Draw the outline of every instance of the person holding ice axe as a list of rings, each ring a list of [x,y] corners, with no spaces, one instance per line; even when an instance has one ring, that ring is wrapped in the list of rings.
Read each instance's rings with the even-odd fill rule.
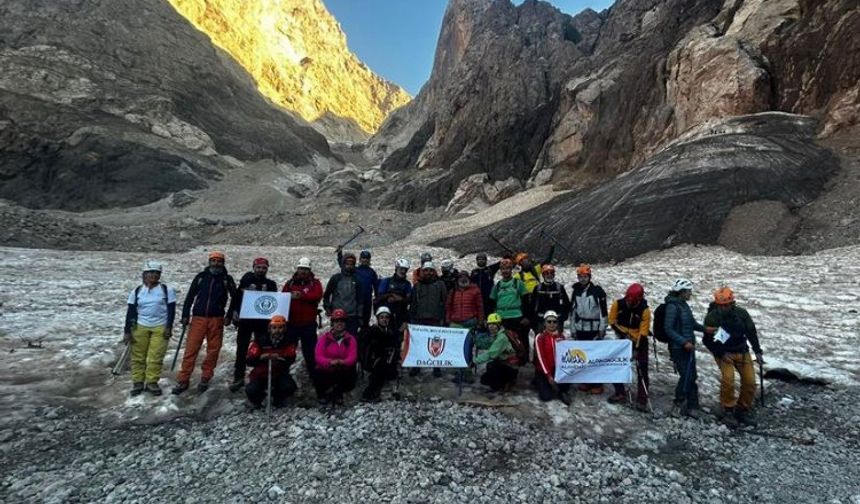
[[[760,366],[763,365],[762,351],[759,341],[756,327],[748,312],[736,304],[734,293],[730,287],[723,287],[715,291],[713,303],[705,319],[705,326],[720,328],[715,335],[706,335],[703,341],[705,345],[714,355],[721,372],[719,400],[723,410],[723,422],[730,426],[744,425],[755,426],[756,422],[752,415],[752,410],[756,389],[755,370],[750,353],[750,343]],[[735,370],[740,376],[741,383],[739,397],[735,397]]]
[[[633,356],[637,371],[637,380],[638,386],[636,408],[640,411],[647,411],[650,399],[648,393],[649,388],[648,363],[648,338],[652,318],[642,285],[635,283],[628,287],[624,297],[614,300],[609,311],[608,323],[619,339],[630,339],[633,347]],[[626,392],[624,384],[616,383],[614,387],[615,391],[608,401],[612,403],[621,403],[627,400]]]
[[[296,343],[286,337],[287,319],[281,315],[275,315],[268,324],[268,330],[267,334],[252,341],[247,353],[246,362],[252,369],[245,389],[248,400],[256,407],[261,407],[263,400],[268,400],[274,407],[281,407],[288,397],[292,396],[297,390],[296,383],[290,374],[290,366],[296,361]]]

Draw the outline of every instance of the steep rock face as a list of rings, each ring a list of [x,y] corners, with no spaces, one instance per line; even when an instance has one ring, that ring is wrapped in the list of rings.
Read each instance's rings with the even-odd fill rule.
[[[580,189],[600,184],[638,165],[688,130],[733,116],[775,110],[808,115],[817,118],[825,136],[857,122],[860,115],[860,49],[860,6],[851,0],[619,0],[604,13],[586,11],[572,18],[534,1],[515,7],[505,0],[492,2],[460,0],[449,3],[432,78],[414,102],[398,111],[370,142],[369,151],[384,157],[383,168],[390,171],[407,171],[419,193],[403,188],[382,198],[382,205],[415,209],[446,204],[461,180],[475,173],[488,173],[492,181],[514,177],[531,185],[552,182],[558,187]],[[532,29],[527,20],[537,18],[546,30]],[[493,32],[493,27],[509,21],[509,30]],[[452,40],[468,44],[451,50]],[[451,33],[468,33],[469,37],[453,37]],[[456,9],[469,11],[459,16]]]
[[[349,51],[344,33],[320,0],[168,0],[176,9],[210,37],[214,43],[228,52],[252,75],[264,95],[312,122],[329,115],[319,126],[337,140],[359,140],[376,131],[383,120],[391,111],[409,102],[411,98],[402,88],[379,77]],[[331,116],[337,116],[355,124],[359,128],[349,128],[342,124],[330,124]]]
[[[31,207],[77,210],[143,204],[184,189],[201,189],[243,161],[268,158],[295,166],[310,165],[332,154],[324,137],[305,124],[272,106],[256,91],[249,75],[164,2],[149,0],[97,0],[57,2],[36,0],[28,2],[6,2],[0,5],[0,167],[0,196]]]
[[[734,207],[760,200],[779,202],[793,211],[815,199],[828,179],[839,167],[835,155],[811,142],[817,127],[813,120],[800,116],[778,113],[765,113],[731,119],[714,126],[691,132],[654,156],[641,166],[597,187],[566,194],[527,212],[465,235],[439,241],[436,245],[456,248],[462,252],[472,252],[494,246],[486,237],[490,232],[510,246],[522,250],[531,250],[551,236],[560,241],[559,259],[566,262],[619,260],[663,247],[684,243],[716,244],[720,238],[724,222]]]

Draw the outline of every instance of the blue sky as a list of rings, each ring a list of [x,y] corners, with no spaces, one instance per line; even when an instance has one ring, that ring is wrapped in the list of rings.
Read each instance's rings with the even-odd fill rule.
[[[432,66],[436,43],[445,9],[448,0],[323,0],[324,4],[340,23],[346,33],[350,49],[376,73],[400,85],[414,96],[429,77]],[[612,4],[614,0],[548,0],[565,13],[575,14],[589,7],[599,12]]]

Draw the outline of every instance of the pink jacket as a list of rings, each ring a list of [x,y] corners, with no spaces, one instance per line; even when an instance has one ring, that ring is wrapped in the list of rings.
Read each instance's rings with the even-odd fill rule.
[[[356,338],[346,331],[340,342],[336,341],[330,330],[320,336],[315,349],[315,359],[317,367],[323,369],[327,369],[331,368],[331,361],[335,359],[343,360],[346,366],[351,367],[355,365],[357,358],[358,351]]]

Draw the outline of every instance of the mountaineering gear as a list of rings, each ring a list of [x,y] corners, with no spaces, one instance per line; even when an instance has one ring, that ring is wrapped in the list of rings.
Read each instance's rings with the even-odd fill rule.
[[[162,264],[155,260],[147,260],[144,264],[142,271],[143,273],[150,272],[155,272],[162,273]]]
[[[197,391],[200,395],[201,394],[207,391],[209,387],[209,381],[200,381],[197,387]]]
[[[171,392],[174,395],[179,395],[185,392],[189,388],[189,384],[187,382],[185,383],[179,383],[174,387],[173,388]]]
[[[555,366],[555,357],[556,343],[565,339],[560,330],[558,332],[545,330],[535,337],[535,383],[540,401],[547,401],[557,398],[562,399],[562,394],[566,394],[570,388],[570,384],[558,384],[554,382]],[[545,316],[545,320],[557,320],[558,316],[553,312],[548,312]]]
[[[144,391],[144,383],[142,382],[133,382],[133,386],[129,394],[133,397],[137,396],[143,393]]]
[[[404,277],[400,277],[396,273],[390,277],[383,279],[380,283],[376,300],[377,306],[384,306],[389,308],[392,313],[392,323],[397,330],[408,321],[409,311],[409,304],[413,289],[412,283]]]
[[[378,294],[379,281],[379,277],[376,271],[368,264],[360,264],[356,266],[354,273],[359,283],[359,302],[361,309],[359,313],[362,326],[368,326],[372,310],[373,297]],[[337,261],[339,266],[343,268],[343,264],[342,252],[338,251]],[[370,260],[370,252],[364,249],[361,253],[361,257]]]
[[[754,402],[756,389],[756,381],[755,370],[750,353],[727,353],[716,360],[720,370],[720,403],[723,408],[735,408],[739,411],[751,411]],[[739,397],[735,397],[735,371],[740,375],[741,382]]]
[[[695,350],[695,331],[703,332],[705,328],[696,321],[688,304],[681,296],[670,293],[664,298],[665,308],[665,316],[664,329],[670,341],[669,346],[671,358],[679,375],[679,380],[675,389],[675,404],[681,408],[682,412],[696,410],[699,406]]]
[[[559,324],[557,330],[562,331],[571,309],[571,302],[566,290],[562,284],[553,280],[549,282],[545,280],[535,288],[532,294],[532,307],[531,312],[537,317],[535,331],[539,332],[543,330],[542,319],[551,311],[556,313]]]
[[[619,338],[631,339],[632,345],[633,357],[636,361],[637,367],[637,402],[640,406],[647,405],[650,384],[648,372],[648,337],[651,315],[647,302],[644,298],[644,289],[638,284],[632,284],[627,290],[624,297],[613,301],[608,318],[608,323]],[[614,383],[615,397],[621,396],[623,402],[626,398],[625,384]],[[609,402],[613,402],[612,397]]]
[[[502,320],[501,316],[497,313],[491,313],[487,318],[487,323],[490,324],[495,324],[500,325],[502,324]]]
[[[445,260],[442,260],[440,265],[443,272],[453,270],[454,264],[452,260],[448,259],[443,259]]]
[[[740,424],[752,427],[756,427],[758,424],[750,410],[736,410],[736,419]]]
[[[543,315],[543,319],[546,321],[552,319],[556,320],[556,322],[559,318],[558,314],[554,311],[550,310]]]
[[[723,287],[714,291],[714,303],[718,305],[728,305],[734,303],[735,299],[734,294],[731,288],[727,287]]]
[[[590,333],[595,332],[604,335],[608,325],[608,311],[605,291],[599,286],[589,281],[587,284],[577,283],[573,284],[571,295],[571,311],[572,315],[571,332],[576,333],[576,339],[596,339],[591,337],[579,338],[579,333]]]
[[[634,283],[629,286],[625,293],[624,300],[627,305],[631,306],[635,306],[644,299],[645,292],[643,287],[639,283]]]
[[[404,268],[408,270],[409,269],[411,265],[409,261],[408,260],[403,258],[400,258],[395,261],[395,268]]]
[[[237,293],[234,298],[232,318],[237,327],[236,345],[233,382],[234,386],[237,382],[244,383],[246,368],[246,356],[248,348],[252,339],[257,340],[267,333],[267,321],[258,319],[240,320],[239,315],[245,291],[255,291],[277,292],[277,285],[274,281],[263,276],[258,276],[253,270],[244,274],[240,280]],[[254,267],[264,264],[268,267],[268,261],[264,258],[258,258],[253,261]],[[235,387],[231,386],[231,390]]]
[[[364,343],[365,349],[362,361],[362,368],[370,372],[368,384],[362,394],[363,400],[377,400],[386,381],[397,379],[399,356],[402,339],[401,333],[390,324],[385,327],[374,325],[363,331],[361,339]],[[381,307],[377,313],[377,317],[388,312],[387,307]]]
[[[348,317],[346,312],[342,309],[335,309],[332,313],[331,312],[330,321],[334,322],[335,321],[343,321],[347,320]]]
[[[184,302],[182,312],[182,319],[186,320],[190,317],[224,317],[227,304],[228,297],[234,300],[237,293],[237,287],[232,277],[223,269],[217,273],[213,273],[210,268],[206,269],[196,275],[192,281]],[[237,309],[231,302],[231,313]]]
[[[296,344],[282,334],[280,338],[274,333],[268,332],[252,342],[247,353],[247,365],[252,368],[248,376],[248,383],[245,388],[247,399],[258,408],[267,397],[268,382],[271,377],[271,403],[277,407],[283,405],[284,401],[296,392],[297,386],[290,374],[290,366],[296,361]],[[287,322],[282,316],[276,315],[269,324],[271,328],[285,327]]]
[[[409,309],[410,320],[417,323],[420,320],[426,320],[435,321],[435,325],[441,325],[445,319],[445,306],[448,294],[444,282],[432,275],[422,276],[420,281],[413,286],[410,298]]]
[[[365,249],[360,251],[360,258],[372,259],[371,258],[371,254],[370,250]]]
[[[138,286],[129,294],[127,302],[127,310],[124,327],[124,333],[130,333],[135,324],[151,327],[159,326],[172,327],[174,322],[176,302],[176,291],[161,282],[150,288],[143,284]]]
[[[296,264],[295,268],[304,268],[312,271],[312,264],[309,258],[305,257],[301,257]]]
[[[703,341],[708,349],[718,358],[727,353],[749,353],[751,343],[754,354],[762,355],[756,327],[747,311],[736,305],[725,305],[725,307],[719,307],[709,311],[704,322],[706,327],[721,327],[730,337],[723,343],[715,340],[713,335],[705,335]]]
[[[693,331],[704,332],[705,327],[696,321],[691,309],[686,301],[678,296],[670,294],[665,297],[664,302],[666,306],[665,311],[664,330],[670,341],[669,345],[671,349],[680,349],[684,347],[686,343],[691,343],[695,346],[695,335]]]
[[[672,289],[673,292],[680,292],[684,290],[688,290],[693,291],[693,284],[690,280],[683,278],[678,278],[674,283]]]
[[[263,257],[258,257],[253,260],[252,264],[252,268],[258,266],[265,266],[268,268],[270,265],[269,260]]]
[[[576,272],[577,276],[592,276],[592,269],[589,264],[583,263],[582,263],[576,268]]]
[[[519,319],[523,317],[522,304],[523,297],[528,293],[524,284],[521,280],[513,277],[507,280],[502,279],[497,282],[491,291],[490,298],[495,304],[496,312],[504,319],[510,319],[514,318]]]
[[[448,292],[446,303],[445,320],[447,324],[457,324],[474,326],[478,321],[482,321],[484,317],[484,310],[481,292],[479,288],[475,285],[470,283],[464,288],[457,286],[452,290]]]
[[[420,263],[423,265],[425,263],[432,261],[432,256],[429,252],[425,252],[420,255]]]
[[[157,382],[161,375],[162,367],[174,321],[176,305],[176,291],[162,283],[158,283],[150,287],[144,284],[137,287],[128,294],[127,309],[124,332],[129,343],[129,356],[132,381],[137,382]],[[154,267],[149,261],[145,267]]]
[[[217,251],[211,251],[208,255],[208,259],[220,259],[220,260],[224,261],[226,260],[225,255],[223,252]]]
[[[381,315],[386,314],[390,316],[391,316],[391,312],[389,308],[385,306],[383,306],[376,310],[376,316],[378,317]]]
[[[324,308],[327,312],[331,312],[337,309],[343,310],[347,316],[347,326],[349,330],[356,331],[361,322],[361,317],[364,312],[364,308],[362,304],[361,283],[356,272],[350,272],[345,269],[340,272],[332,276],[326,286],[323,296],[323,304]]]
[[[219,317],[202,317],[196,316],[191,319],[185,350],[183,355],[181,367],[176,379],[179,384],[187,384],[193,371],[197,356],[205,339],[206,345],[206,355],[202,364],[202,372],[201,379],[208,382],[214,375],[214,371],[217,364],[218,357],[223,341],[223,331],[224,327],[223,320]]]
[[[653,316],[653,335],[656,340],[663,343],[670,343],[669,337],[665,330],[665,322],[666,304],[662,302],[655,310]]]
[[[323,289],[321,283],[314,275],[311,269],[311,262],[307,257],[299,258],[295,272],[282,288],[282,292],[287,292],[291,294],[287,339],[294,344],[300,344],[305,367],[310,378],[313,379],[314,367],[314,357],[317,340],[317,325],[318,307],[323,295]]]
[[[496,262],[494,264],[482,267],[478,267],[472,270],[470,276],[471,282],[478,286],[482,294],[482,299],[485,310],[489,311],[492,307],[490,295],[494,285],[494,278],[499,269],[500,263]]]
[[[542,276],[548,273],[553,273],[553,275],[556,271],[556,270],[554,266],[550,264],[546,264],[541,267],[541,274]]]
[[[516,381],[518,370],[514,366],[518,365],[517,358],[517,352],[512,343],[518,340],[518,335],[512,331],[500,328],[494,338],[491,346],[487,351],[478,355],[474,360],[475,364],[487,363],[487,370],[481,377],[480,382],[495,391],[511,387]]]
[[[358,355],[358,342],[353,335],[345,331],[341,335],[340,339],[336,338],[332,330],[320,335],[315,352],[315,358],[317,369],[314,383],[318,397],[326,397],[336,403],[342,400],[343,394],[350,391],[354,388],[357,377],[355,367]],[[342,313],[333,313],[332,317],[342,316]]]
[[[154,396],[161,396],[163,393],[162,389],[158,386],[157,382],[146,383],[145,389],[145,393],[146,392]]]
[[[674,395],[674,405],[679,408],[682,414],[686,414],[690,411],[697,410],[699,405],[695,351],[688,352],[682,348],[670,348],[670,355],[676,371],[679,375],[679,379],[676,385]]]

